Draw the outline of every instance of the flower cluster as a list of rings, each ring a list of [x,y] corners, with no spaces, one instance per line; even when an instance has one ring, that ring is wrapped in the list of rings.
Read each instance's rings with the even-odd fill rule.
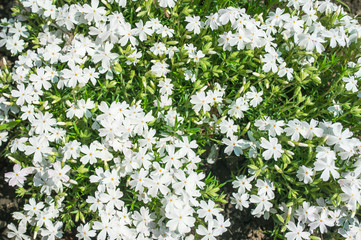
[[[206,174],[204,166],[233,154],[243,167],[232,170],[234,191],[229,199],[236,209],[250,208],[254,216],[273,220],[275,224],[273,235],[291,240],[307,239],[321,235],[360,239],[360,224],[357,213],[361,204],[361,156],[360,127],[356,124],[361,118],[359,82],[361,75],[360,41],[361,26],[340,7],[329,1],[272,1],[265,5],[254,2],[246,4],[223,0],[171,0],[143,1],[109,0],[73,1],[49,0],[21,0],[14,10],[14,18],[1,20],[0,45],[11,53],[15,60],[12,69],[4,61],[4,68],[0,73],[0,145],[5,156],[14,164],[13,171],[5,174],[5,180],[17,189],[18,195],[25,198],[24,208],[12,215],[19,225],[9,224],[8,237],[20,240],[40,236],[43,240],[61,238],[66,231],[76,232],[77,239],[215,239],[226,232],[231,223],[222,213],[222,203],[227,203],[226,195],[220,192],[223,185],[211,173]]]
[[[354,229],[358,227],[358,219],[354,217],[361,200],[360,193],[360,140],[353,137],[349,129],[343,130],[342,123],[318,122],[312,119],[309,123],[295,119],[286,123],[282,120],[276,121],[269,118],[262,120],[256,120],[254,124],[256,128],[252,133],[253,151],[258,151],[267,162],[257,159],[258,155],[248,154],[244,155],[255,158],[254,163],[251,167],[252,178],[240,174],[233,183],[233,187],[238,189],[237,193],[233,193],[232,203],[240,210],[250,207],[250,202],[255,204],[252,214],[259,217],[262,215],[266,218],[273,214],[283,222],[288,221],[288,229],[292,232],[302,233],[305,227],[309,227],[309,232],[313,233],[316,228],[322,233],[328,232],[328,228],[338,226],[340,233],[355,235]],[[274,184],[281,188],[296,199],[301,195],[304,200],[300,202],[280,202],[274,192],[275,188]],[[329,186],[334,188],[334,191],[341,193],[324,199],[323,186],[324,182],[329,182]],[[272,170],[278,172],[285,183],[279,180],[275,183],[268,179]],[[309,148],[304,161],[292,160],[293,157],[301,158],[302,148]],[[235,145],[246,150],[249,144],[242,141]],[[288,233],[289,239],[297,239],[295,235]],[[306,189],[305,195],[301,193],[299,187]],[[310,234],[306,232],[303,238],[307,239]],[[281,177],[272,176],[275,180]],[[299,162],[306,164],[300,166]],[[291,177],[297,175],[297,179]],[[262,136],[267,136],[268,140]],[[351,160],[356,158],[356,162]],[[345,222],[346,218],[350,220]]]

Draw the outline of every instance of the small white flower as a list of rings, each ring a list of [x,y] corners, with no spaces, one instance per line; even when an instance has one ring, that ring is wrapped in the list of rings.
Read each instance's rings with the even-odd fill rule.
[[[281,144],[278,144],[278,140],[279,139],[270,137],[268,142],[266,139],[262,138],[261,140],[261,144],[260,146],[265,149],[267,150],[263,152],[262,155],[265,159],[266,160],[268,160],[273,157],[277,162],[277,159],[280,157],[284,151],[282,148]]]

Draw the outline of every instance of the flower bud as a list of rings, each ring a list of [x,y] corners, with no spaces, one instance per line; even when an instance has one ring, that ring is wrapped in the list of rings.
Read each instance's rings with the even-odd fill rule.
[[[303,147],[308,147],[308,144],[302,143],[298,143],[298,146]]]
[[[291,151],[289,150],[288,150],[286,150],[286,153],[292,156],[295,154]]]
[[[341,10],[341,6],[339,5],[335,13],[335,16],[338,16],[340,14]]]
[[[8,157],[10,161],[15,162],[17,162],[17,160],[11,156],[6,156]]]
[[[71,179],[70,178],[69,183],[76,185],[78,184],[75,180]]]
[[[282,169],[281,169],[276,165],[274,166],[277,172],[282,173],[283,173]]]

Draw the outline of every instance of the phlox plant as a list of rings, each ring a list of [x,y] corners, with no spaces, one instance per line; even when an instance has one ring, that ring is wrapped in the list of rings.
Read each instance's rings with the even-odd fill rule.
[[[361,79],[360,59],[361,26],[340,6],[329,1],[297,0],[254,1],[204,0],[20,0],[13,9],[13,18],[1,20],[0,45],[15,59],[12,68],[5,63],[1,71],[0,134],[1,157],[13,164],[13,171],[5,174],[5,179],[25,202],[19,211],[13,213],[14,223],[8,224],[8,237],[16,239],[60,239],[67,233],[78,239],[220,239],[231,225],[230,219],[225,218],[222,207],[229,200],[239,214],[248,207],[254,217],[268,219],[274,223],[274,229],[267,233],[275,239],[361,239],[360,209],[361,201],[361,144],[360,138],[361,97],[357,82]],[[221,182],[205,168],[226,155],[233,155],[239,163],[226,182]],[[229,198],[220,189],[229,181],[234,189]]]

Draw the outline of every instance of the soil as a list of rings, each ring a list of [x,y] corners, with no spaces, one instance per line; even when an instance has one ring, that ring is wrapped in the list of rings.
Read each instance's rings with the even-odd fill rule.
[[[267,231],[271,231],[273,227],[273,222],[254,218],[249,211],[238,211],[231,203],[222,205],[225,217],[230,219],[231,226],[227,232],[222,235],[221,239],[228,240],[245,240],[249,239],[256,240],[267,240],[271,239],[267,233]],[[4,180],[4,174],[7,172],[12,171],[12,164],[9,163],[9,160],[0,156],[0,239],[8,239],[6,236],[6,227],[12,220],[11,214],[19,209],[18,208],[20,200],[16,198],[16,194],[13,188],[8,186],[8,185]],[[212,172],[217,178],[221,182],[227,181],[232,174],[238,174],[232,171],[237,168],[236,165],[241,162],[239,158],[223,156],[217,160],[215,164],[205,166],[206,172]],[[0,19],[5,17],[10,18],[10,10],[14,3],[14,0],[0,0]],[[361,0],[346,0],[345,3],[349,6],[353,16],[361,15]],[[226,200],[230,200],[229,199],[233,190],[231,183],[228,183],[220,190],[227,194]],[[7,64],[11,66],[11,61],[7,55],[0,48],[0,68],[3,63],[3,58],[7,59]],[[67,239],[72,239],[71,237],[67,237]],[[361,23],[361,16],[359,20]]]
[[[16,197],[15,189],[9,186],[4,180],[4,173],[12,171],[12,164],[10,164],[8,159],[0,155],[0,234],[0,238],[5,240],[9,238],[6,237],[6,227],[12,220],[12,213],[18,210],[19,201]],[[10,10],[14,3],[14,0],[0,0],[0,19],[5,18],[10,18]],[[1,69],[4,63],[3,59],[4,57],[8,65],[11,65],[9,58],[3,49],[0,49],[0,67]],[[0,149],[0,154],[1,154],[2,149]]]
[[[224,240],[268,240],[273,239],[265,232],[273,230],[273,222],[269,220],[268,221],[261,218],[257,219],[251,214],[249,209],[245,209],[241,211],[235,208],[230,202],[230,198],[234,190],[231,182],[229,182],[221,188],[221,192],[226,194],[226,199],[228,203],[222,205],[223,213],[226,219],[229,219],[231,224],[227,232],[222,235],[219,239]],[[237,176],[239,174],[234,170],[240,169],[242,161],[242,157],[230,156],[223,155],[224,149],[221,147],[219,151],[220,155],[214,164],[206,164],[205,169],[206,175],[211,172],[220,183],[225,182],[233,175]],[[204,154],[208,156],[208,153]]]

